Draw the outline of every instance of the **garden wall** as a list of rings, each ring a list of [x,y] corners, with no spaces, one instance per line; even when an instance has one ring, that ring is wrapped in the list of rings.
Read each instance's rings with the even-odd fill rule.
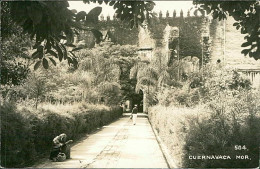
[[[103,105],[89,105],[83,104],[67,110],[63,109],[61,110],[43,109],[43,108],[36,110],[27,108],[17,109],[14,104],[7,103],[2,105],[1,106],[1,166],[8,167],[23,167],[32,165],[39,157],[46,156],[50,151],[52,145],[52,141],[54,137],[62,133],[66,133],[69,139],[75,140],[84,134],[89,133],[97,128],[109,123],[118,118],[122,115],[122,111],[120,107],[110,108]],[[67,107],[73,107],[72,105]]]

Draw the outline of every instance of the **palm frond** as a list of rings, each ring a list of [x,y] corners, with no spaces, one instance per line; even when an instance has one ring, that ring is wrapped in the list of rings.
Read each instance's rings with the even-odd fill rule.
[[[158,86],[161,86],[166,83],[170,80],[170,75],[167,70],[164,70],[160,75],[158,81]]]
[[[137,64],[133,66],[130,71],[130,79],[136,78],[137,76],[137,75],[139,68]]]
[[[141,89],[146,89],[146,91],[148,87],[151,89],[155,87],[156,87],[157,81],[157,80],[147,77],[143,77],[139,79],[138,79],[135,90],[137,94],[140,90]]]
[[[119,83],[115,82],[109,82],[105,81],[107,82],[103,82],[98,85],[98,90],[101,92],[112,91],[116,91],[120,90],[121,87]]]

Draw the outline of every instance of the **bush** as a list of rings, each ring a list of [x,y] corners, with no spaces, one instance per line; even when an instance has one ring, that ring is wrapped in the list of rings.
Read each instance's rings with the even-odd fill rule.
[[[171,156],[176,165],[181,168],[182,166],[182,159],[184,151],[185,142],[185,138],[189,131],[188,127],[190,122],[194,118],[197,116],[197,112],[201,110],[197,106],[197,108],[190,109],[186,108],[177,108],[172,106],[168,107],[158,105],[149,109],[148,116],[151,123],[153,127],[157,132],[159,136],[165,145],[168,149]]]
[[[180,88],[171,88],[167,87],[163,88],[159,91],[157,95],[157,99],[159,100],[159,104],[166,106],[172,106],[174,105],[178,107],[182,106],[182,107],[186,106],[187,107],[193,107],[199,104],[199,103],[201,99],[200,92],[198,88],[191,89],[187,89],[187,85]]]
[[[160,136],[172,154],[178,160],[180,167],[197,167],[201,168],[220,167],[257,167],[259,160],[260,126],[260,95],[259,91],[254,91],[251,87],[250,81],[242,75],[232,70],[215,70],[214,67],[206,66],[201,72],[195,73],[189,78],[182,88],[168,88],[158,95],[159,104],[166,106],[170,106],[165,108],[161,107],[159,110],[155,107],[151,109],[149,117],[153,126],[158,129]],[[201,156],[204,155],[223,155],[230,156],[231,160],[210,160],[202,159],[191,160],[188,156]],[[242,160],[236,159],[236,155],[248,155],[252,160]],[[249,150],[235,150],[235,145],[244,145]],[[195,110],[198,112],[192,114]],[[186,113],[181,113],[182,110]]]
[[[1,147],[1,165],[7,167],[23,167],[29,165],[39,157],[45,155],[50,151],[52,144],[52,139],[56,136],[62,133],[66,133],[70,139],[77,139],[84,134],[90,132],[103,125],[107,124],[121,116],[122,112],[121,108],[115,107],[116,108],[111,108],[101,105],[92,105],[80,104],[75,106],[71,105],[61,109],[62,105],[56,107],[56,111],[54,106],[50,106],[50,108],[42,107],[37,110],[28,108],[23,108],[17,109],[14,104],[4,103],[1,107],[1,118],[2,116],[1,125],[2,132],[1,139],[2,142]]]
[[[4,104],[1,108],[1,162],[2,166],[9,167],[19,166],[19,165],[23,166],[28,159],[34,160],[36,152],[35,153],[35,148],[32,140],[33,136],[32,127],[29,121],[20,114],[18,113],[16,108],[13,104],[9,103],[10,104]]]
[[[186,156],[183,158],[186,159],[184,162],[185,167],[200,167],[204,168],[215,167],[226,167],[230,168],[237,167],[248,167],[252,168],[257,167],[259,158],[259,152],[258,148],[260,144],[260,107],[259,96],[250,92],[251,91],[243,90],[239,94],[235,95],[226,92],[220,93],[207,104],[208,105],[210,114],[208,118],[204,118],[200,121],[194,120],[194,122],[190,124],[189,128],[191,129],[187,135],[186,139],[185,152]],[[229,155],[232,160],[188,160],[188,155]],[[235,158],[236,155],[248,155],[252,160],[240,160]],[[245,145],[249,151],[243,150],[235,150],[235,145]]]
[[[249,90],[245,89],[238,92],[228,90],[220,92],[206,104],[193,108],[194,109],[156,106],[151,109],[148,114],[153,127],[158,129],[159,135],[170,151],[172,156],[178,162],[180,167],[197,168],[216,168],[223,167],[227,168],[242,167],[252,168],[257,167],[259,161],[260,131],[260,94]],[[232,160],[193,160],[189,159],[189,156],[201,156],[203,155],[223,155],[230,156]],[[243,160],[235,159],[236,155],[248,155],[252,160]],[[248,150],[235,150],[235,145],[245,145]]]

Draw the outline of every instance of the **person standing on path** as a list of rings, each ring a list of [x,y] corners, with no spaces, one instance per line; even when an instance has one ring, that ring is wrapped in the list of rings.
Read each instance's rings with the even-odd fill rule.
[[[137,105],[135,105],[132,111],[132,115],[133,125],[137,124],[136,123],[137,116],[138,108],[137,110]]]

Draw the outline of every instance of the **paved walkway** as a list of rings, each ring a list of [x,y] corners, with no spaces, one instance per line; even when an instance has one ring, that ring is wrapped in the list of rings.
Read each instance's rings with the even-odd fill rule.
[[[72,159],[67,160],[63,162],[52,162],[47,160],[41,164],[33,167],[42,168],[168,168],[165,160],[147,118],[143,117],[139,117],[137,120],[137,124],[133,126],[129,117],[123,117],[118,120],[114,122],[107,126],[105,126],[99,131],[88,136],[88,137],[72,147],[71,151],[71,155]]]

